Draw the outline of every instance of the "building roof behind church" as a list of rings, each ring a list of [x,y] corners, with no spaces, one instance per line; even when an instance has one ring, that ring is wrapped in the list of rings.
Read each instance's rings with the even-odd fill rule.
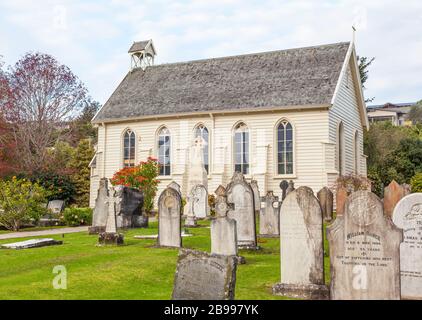
[[[163,115],[174,115],[184,113],[204,112],[245,109],[273,108],[275,109],[290,106],[319,105],[330,105],[350,43],[345,42],[335,44],[259,53],[149,66],[144,70],[138,68],[129,72],[93,120],[95,123]]]

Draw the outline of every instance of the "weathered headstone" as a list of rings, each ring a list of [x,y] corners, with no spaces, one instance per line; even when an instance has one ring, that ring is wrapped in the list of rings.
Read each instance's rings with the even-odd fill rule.
[[[196,218],[206,218],[208,214],[208,193],[206,188],[202,185],[197,185],[192,189],[193,203],[193,212]]]
[[[187,227],[193,228],[194,227],[198,227],[196,220],[196,218],[194,212],[194,199],[193,188],[190,193],[188,195],[186,199],[187,200],[184,209],[184,213],[185,219],[184,226]]]
[[[336,193],[336,216],[342,216],[344,213],[344,209],[345,203],[348,197],[348,193],[347,189],[341,186],[337,188]]]
[[[195,201],[197,200],[194,188],[195,189],[197,185],[202,185],[207,192],[208,184],[208,175],[204,163],[204,157],[203,150],[205,147],[206,142],[202,137],[198,136],[194,140],[192,144],[189,149],[190,153],[189,160],[189,165],[187,187],[188,195],[187,193],[186,204],[184,210],[184,215],[187,217],[184,225],[193,227],[196,226],[196,222],[194,222],[194,217],[198,217],[194,210],[195,210]],[[205,203],[208,209],[208,199]],[[208,210],[205,214],[208,215]],[[200,211],[199,214],[203,214]]]
[[[167,187],[175,189],[180,195],[181,193],[181,187],[177,182],[173,181],[167,185]]]
[[[330,246],[331,270],[331,298],[335,300],[345,300],[400,299],[400,283],[399,248],[403,236],[402,231],[395,227],[389,218],[383,214],[383,207],[379,198],[369,191],[355,191],[346,200],[344,215],[338,216],[333,224],[327,227],[327,235]]]
[[[288,186],[286,190],[286,196],[291,192],[295,190],[294,184],[293,180],[291,180],[288,182]]]
[[[404,183],[403,182],[402,186],[404,190],[406,196],[407,195],[411,193],[411,185]]]
[[[406,192],[403,186],[399,185],[394,179],[388,186],[384,188],[384,197],[383,202],[384,210],[384,214],[391,218],[395,207],[398,202],[406,195]]]
[[[236,220],[238,246],[242,248],[257,249],[256,234],[255,211],[254,205],[253,192],[250,186],[246,181],[242,173],[235,172],[230,183],[227,187],[227,201],[234,204],[234,209],[231,209],[228,213],[228,217]]]
[[[238,252],[237,247],[237,240],[236,221],[227,217],[227,214],[230,208],[230,204],[227,203],[227,198],[224,191],[223,192],[224,187],[220,186],[216,191],[216,195],[215,206],[216,217],[211,221],[211,251],[213,254],[228,255],[234,255],[236,256]]]
[[[318,198],[320,203],[324,219],[324,221],[328,222],[332,220],[333,218],[333,194],[331,190],[327,187],[323,187],[317,194],[317,198]]]
[[[235,288],[236,278],[237,260],[235,256],[217,255],[193,250],[181,249],[179,253],[174,283],[172,298],[174,300],[233,300],[235,296]]]
[[[109,197],[107,201],[108,207],[108,214],[105,228],[105,232],[99,233],[99,245],[106,245],[111,244],[118,245],[123,244],[124,240],[123,234],[117,233],[117,222],[116,213],[117,201],[118,201],[114,187],[111,187],[109,194]]]
[[[261,199],[258,184],[256,180],[251,180],[250,185],[253,192],[254,198],[254,206],[256,214],[259,214],[259,212],[261,208]]]
[[[403,229],[404,235],[404,239],[400,246],[400,260],[401,282],[401,297],[404,299],[422,299],[422,193],[415,193],[406,196],[397,203],[394,210],[392,218],[393,222],[398,228]]]
[[[321,209],[318,200],[314,195],[312,189],[302,186],[287,195],[281,206],[280,225],[281,278],[281,282],[273,286],[273,293],[279,295],[308,299],[327,299],[329,291],[324,282],[323,239],[323,219]]]
[[[204,163],[204,154],[203,150],[206,146],[206,141],[201,137],[199,136],[194,139],[193,143],[190,148],[190,154],[189,161],[190,159],[188,174],[189,172],[188,181],[188,186],[187,190],[191,190],[197,185],[203,185],[208,190],[208,175]]]
[[[49,238],[44,238],[46,239],[33,239],[12,243],[4,244],[0,245],[1,248],[8,249],[24,249],[35,248],[54,245],[58,245],[63,244],[63,241],[60,241]]]
[[[158,220],[159,218],[158,245],[160,246],[177,247],[181,247],[182,243],[181,238],[181,215],[182,201],[180,193],[176,190],[172,188],[166,188],[161,194],[158,200]]]
[[[88,230],[90,234],[94,234],[104,232],[108,214],[108,205],[107,203],[109,195],[108,184],[108,179],[102,178],[99,183],[99,188],[97,193],[97,197],[95,201],[95,206],[93,211],[93,215],[92,226]]]
[[[287,180],[282,180],[279,185],[281,190],[282,190],[282,196],[281,203],[284,200],[287,194],[287,187],[288,189],[289,184]]]
[[[61,213],[64,207],[64,201],[62,200],[52,200],[48,202],[47,208],[53,212],[54,214],[58,214]]]
[[[279,236],[280,213],[280,209],[279,205],[278,198],[272,191],[268,191],[266,196],[261,198],[264,203],[265,201],[265,207],[260,210],[259,230],[260,236],[267,237],[274,237]]]

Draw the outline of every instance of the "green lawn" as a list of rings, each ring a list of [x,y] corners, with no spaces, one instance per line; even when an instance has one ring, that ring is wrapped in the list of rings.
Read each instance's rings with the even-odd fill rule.
[[[64,245],[22,250],[0,250],[0,299],[170,299],[171,295],[177,259],[178,250],[172,249],[154,248],[155,240],[134,240],[133,235],[157,233],[157,223],[150,223],[149,229],[136,229],[125,232],[125,245],[118,247],[97,247],[97,235],[89,235],[84,232],[67,235],[62,239],[60,234],[48,237],[64,240]],[[283,299],[271,294],[271,286],[280,280],[279,239],[259,239],[260,251],[239,251],[248,263],[238,266],[236,289],[236,299]],[[193,228],[188,230],[195,236],[183,238],[183,247],[210,251],[210,228]],[[52,271],[55,265],[64,265],[68,273],[68,288],[64,290],[53,290],[52,282],[55,275]],[[329,261],[325,256],[325,265],[328,275]],[[12,242],[15,240],[2,240],[0,243]],[[209,225],[209,222],[201,222],[202,225]]]

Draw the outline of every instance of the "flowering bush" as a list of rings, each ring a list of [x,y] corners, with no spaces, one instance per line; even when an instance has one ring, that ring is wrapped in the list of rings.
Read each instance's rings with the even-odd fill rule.
[[[83,208],[71,207],[65,209],[61,218],[65,223],[66,225],[71,226],[90,225],[92,221],[92,217],[93,211],[91,208]]]
[[[156,158],[148,157],[147,161],[143,161],[138,165],[134,167],[126,167],[120,170],[114,174],[111,180],[112,186],[121,185],[138,189],[143,192],[144,198],[144,208],[146,212],[150,212],[153,208],[154,202],[154,198],[156,194],[158,187],[159,180],[156,179],[159,173],[159,164]]]
[[[40,186],[36,183],[32,183],[28,180],[24,179],[19,179],[14,177],[10,180],[0,180],[0,224],[6,228],[11,230],[18,231],[23,224],[38,221],[41,216],[46,213],[46,208],[42,205],[46,200],[48,194],[45,189]]]

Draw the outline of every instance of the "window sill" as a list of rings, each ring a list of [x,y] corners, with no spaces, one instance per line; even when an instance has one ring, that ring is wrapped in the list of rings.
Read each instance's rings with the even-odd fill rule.
[[[276,175],[272,178],[277,179],[297,179],[297,175],[295,174],[288,174],[286,175]]]
[[[173,179],[171,175],[169,176],[158,176],[157,179],[160,180],[172,180]]]

